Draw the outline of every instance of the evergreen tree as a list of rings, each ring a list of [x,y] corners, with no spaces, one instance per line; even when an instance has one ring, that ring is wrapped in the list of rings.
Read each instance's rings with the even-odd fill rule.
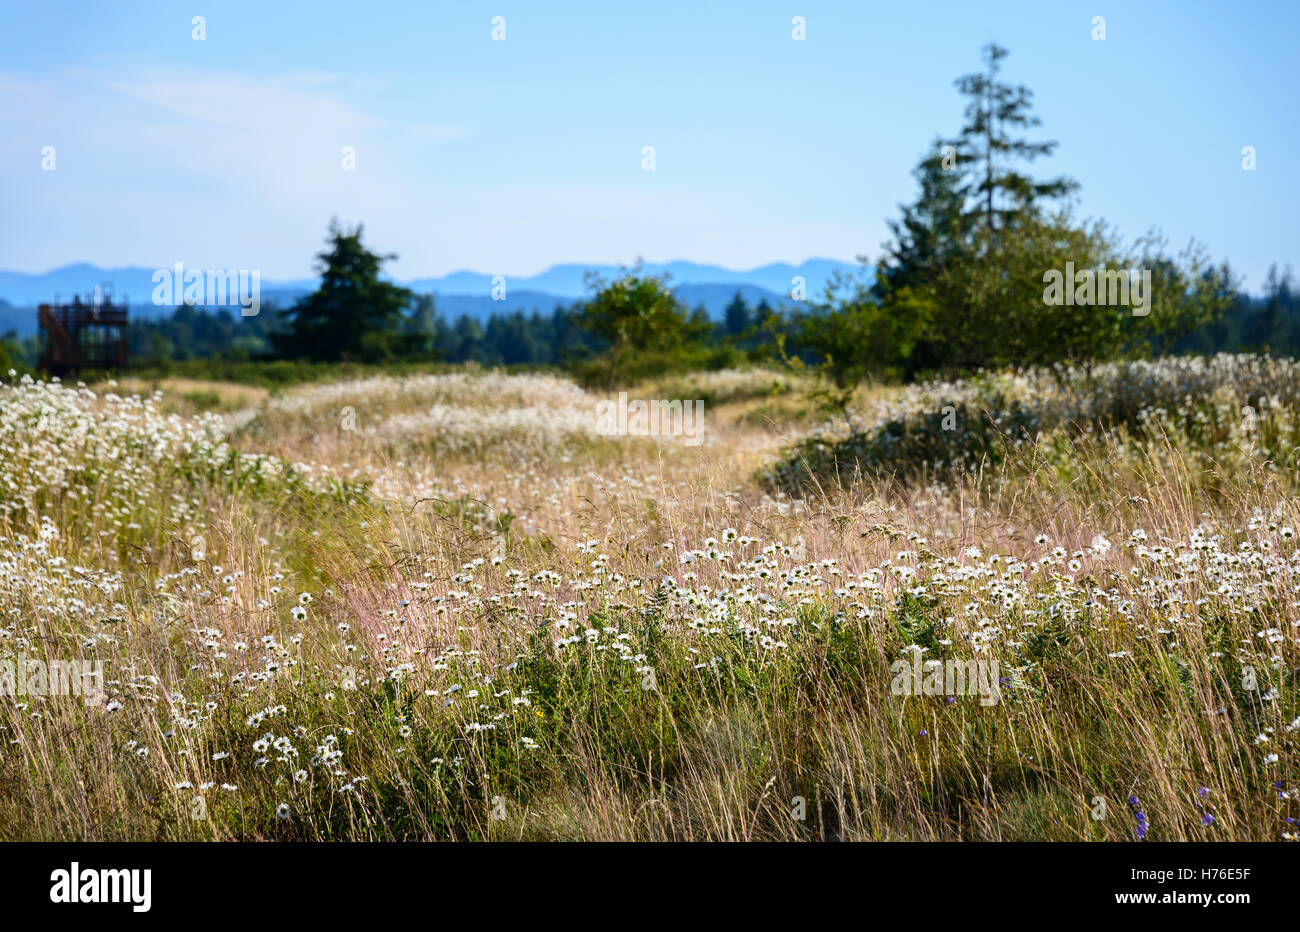
[[[1011,134],[1042,123],[1031,111],[1032,91],[997,80],[1006,50],[992,43],[982,50],[987,70],[957,78],[956,88],[968,98],[964,123],[957,140],[936,140],[914,171],[920,190],[915,203],[901,207],[901,219],[889,223],[894,239],[886,245],[871,292],[890,318],[914,320],[918,327],[892,327],[887,335],[900,342],[893,352],[908,377],[932,370],[955,372],[1006,362],[1025,363],[1050,357],[1055,350],[1034,340],[1050,332],[1071,337],[1070,355],[1093,358],[1078,334],[1095,335],[1097,344],[1113,347],[1116,331],[1112,321],[1073,321],[1062,331],[1063,314],[1057,312],[1051,327],[1036,329],[1032,324],[1043,324],[1041,275],[1067,255],[1081,268],[1108,251],[1109,245],[1097,231],[1074,230],[1063,216],[1047,216],[1043,202],[1069,194],[1078,184],[1064,177],[1039,182],[1015,169],[1013,163],[1050,155],[1057,143],[1029,141]],[[852,302],[846,309],[861,315],[868,309]],[[881,358],[878,348],[863,352],[867,360]],[[843,359],[850,372],[863,367]],[[830,328],[851,334],[856,328]]]
[[[281,355],[327,361],[349,359],[378,361],[392,357],[400,345],[400,328],[404,311],[414,296],[410,291],[380,279],[381,265],[396,255],[383,256],[370,252],[362,243],[362,225],[348,232],[331,220],[327,239],[328,249],[318,255],[321,283],[317,290],[299,301],[287,314],[289,327],[286,333],[274,338]]]
[[[957,139],[949,141],[953,168],[961,178],[957,188],[968,203],[979,215],[986,230],[991,234],[1015,223],[1017,218],[1030,212],[1040,199],[1061,197],[1077,189],[1077,182],[1064,177],[1039,182],[1009,166],[1013,160],[1032,161],[1042,156],[1050,156],[1056,145],[1055,141],[1033,142],[1011,136],[1009,132],[1041,126],[1041,120],[1031,112],[1033,92],[1024,86],[1013,86],[997,81],[1001,60],[1008,55],[1007,50],[991,42],[981,50],[987,71],[968,74],[957,79],[955,85],[969,100],[965,111],[966,123]]]
[[[454,327],[452,338],[455,348],[455,361],[462,361],[481,360],[484,342],[484,332],[479,322],[467,315],[462,314],[458,319]]]
[[[733,337],[739,337],[747,332],[752,322],[750,309],[738,289],[731,301],[727,306],[724,313],[725,331]]]
[[[418,296],[412,311],[409,332],[409,342],[405,354],[418,357],[436,357],[442,345],[439,341],[439,330],[440,316],[437,311],[435,295],[430,294]]]

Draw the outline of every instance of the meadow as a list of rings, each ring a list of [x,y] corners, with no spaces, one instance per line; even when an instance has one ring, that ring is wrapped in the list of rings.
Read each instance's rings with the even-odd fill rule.
[[[270,389],[182,380],[82,385],[9,378],[0,396],[0,662],[83,661],[103,668],[104,702],[0,686],[0,710],[0,838],[58,840],[1295,840],[1299,775],[1300,522],[1295,453],[1300,427],[1300,364],[1226,354],[1066,369],[982,372],[965,381],[860,387],[846,415],[824,416],[807,378],[762,368],[663,377],[628,389],[631,398],[704,400],[706,430],[699,446],[671,436],[607,436],[595,428],[599,394],[558,376],[474,370],[368,376]],[[898,694],[897,663],[928,669],[951,661],[997,663],[998,696]]]

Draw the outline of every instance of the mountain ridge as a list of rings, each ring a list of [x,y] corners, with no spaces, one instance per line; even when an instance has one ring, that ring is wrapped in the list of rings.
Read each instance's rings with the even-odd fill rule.
[[[558,306],[567,306],[589,294],[583,279],[590,269],[607,281],[628,267],[605,263],[558,263],[532,276],[504,276],[505,294],[493,297],[494,274],[462,269],[443,275],[394,280],[419,294],[434,294],[440,313],[452,320],[464,314],[484,323],[493,313],[533,312],[549,314]],[[641,264],[643,273],[669,276],[668,283],[680,300],[690,308],[701,306],[716,320],[738,291],[751,307],[764,300],[774,307],[790,301],[795,276],[803,276],[806,296],[815,298],[835,272],[851,273],[860,267],[840,260],[813,257],[798,264],[774,262],[743,271],[684,260]],[[74,295],[90,296],[97,285],[110,285],[114,300],[128,299],[132,314],[139,319],[154,319],[169,315],[175,305],[156,306],[151,302],[155,269],[171,270],[172,266],[103,268],[90,263],[77,261],[39,274],[0,270],[0,331],[16,330],[21,337],[36,331],[35,306],[55,299],[68,300]],[[287,306],[314,289],[319,279],[260,280],[261,300]]]
[[[38,273],[0,270],[0,298],[11,304],[31,304],[52,300],[56,291],[64,297],[91,292],[96,285],[111,283],[115,294],[126,294],[143,304],[145,296],[152,293],[152,277],[156,269],[170,270],[172,266],[125,266],[106,269],[87,262],[76,262]],[[748,269],[736,270],[717,265],[680,260],[661,263],[643,263],[642,270],[649,274],[669,274],[671,286],[707,284],[750,284],[778,294],[789,293],[794,276],[804,276],[808,294],[818,293],[834,271],[853,271],[857,265],[838,260],[815,257],[798,264],[775,262]],[[515,288],[575,299],[587,294],[583,279],[589,269],[607,278],[626,267],[608,263],[558,263],[532,276],[503,275],[508,291]],[[419,293],[456,294],[492,296],[494,273],[461,268],[441,276],[426,276],[394,280]],[[312,290],[318,281],[317,277],[294,279],[261,279],[262,291]]]

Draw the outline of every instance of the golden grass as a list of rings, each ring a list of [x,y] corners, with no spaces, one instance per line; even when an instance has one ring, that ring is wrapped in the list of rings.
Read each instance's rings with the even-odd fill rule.
[[[0,834],[9,838],[163,839],[378,838],[661,840],[979,839],[1132,840],[1141,810],[1155,839],[1276,839],[1292,829],[1296,732],[1297,509],[1293,476],[1240,465],[1213,483],[1175,447],[1137,451],[1113,439],[1080,444],[1072,470],[1028,452],[992,471],[943,483],[874,481],[789,499],[762,486],[755,473],[811,424],[753,412],[810,403],[799,390],[770,397],[746,393],[706,409],[707,441],[540,435],[531,449],[512,434],[452,455],[364,428],[401,412],[401,404],[353,405],[360,430],[343,429],[337,396],[304,413],[273,410],[262,397],[230,442],[369,486],[365,495],[316,475],[308,482],[221,480],[219,471],[172,472],[173,453],[158,453],[152,484],[126,514],[34,495],[31,507],[0,517],[11,611],[1,652],[102,658],[115,711],[56,696],[0,699]],[[897,696],[891,664],[919,647],[934,657],[997,658],[1007,683],[994,705],[972,696]],[[117,574],[122,585],[102,591],[71,585],[93,569]],[[521,382],[513,405],[557,403],[547,388]],[[59,532],[38,545],[41,511],[56,518]],[[647,397],[666,397],[667,382],[637,388]]]

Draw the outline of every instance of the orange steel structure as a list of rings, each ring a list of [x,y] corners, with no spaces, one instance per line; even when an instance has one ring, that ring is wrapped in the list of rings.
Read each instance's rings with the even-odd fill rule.
[[[75,296],[71,304],[43,304],[38,307],[40,353],[38,365],[42,371],[62,377],[86,369],[122,369],[127,363],[127,337],[128,315],[126,301],[114,305],[111,299],[87,303]]]

